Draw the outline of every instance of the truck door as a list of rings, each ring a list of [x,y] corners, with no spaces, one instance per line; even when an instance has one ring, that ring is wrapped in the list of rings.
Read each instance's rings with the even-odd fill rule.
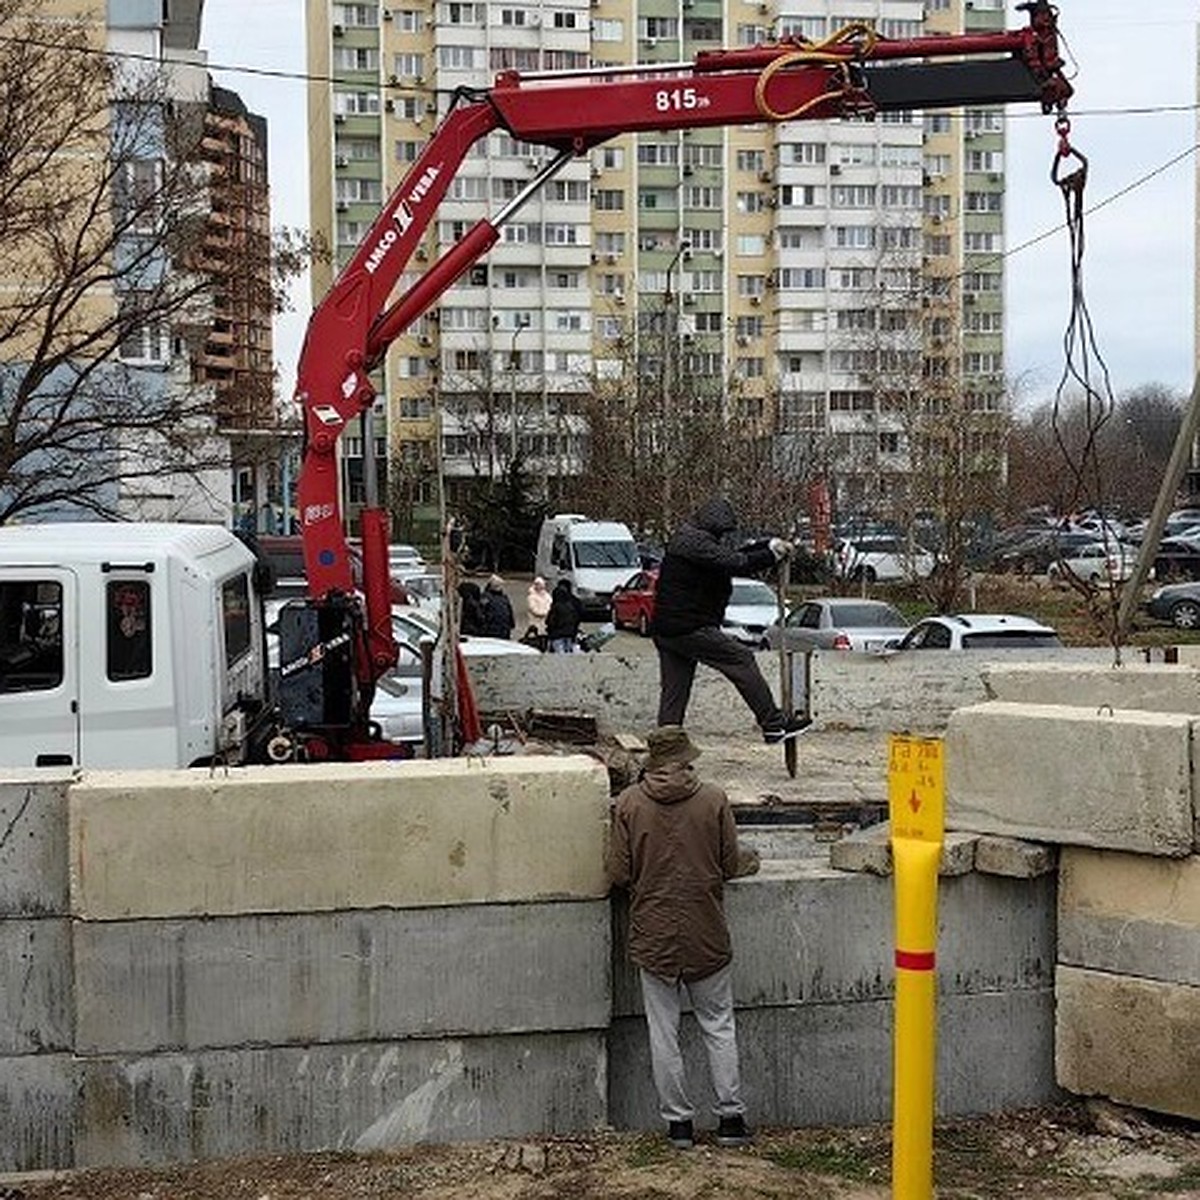
[[[79,763],[78,645],[78,582],[73,572],[62,567],[0,567],[0,767],[71,766]]]

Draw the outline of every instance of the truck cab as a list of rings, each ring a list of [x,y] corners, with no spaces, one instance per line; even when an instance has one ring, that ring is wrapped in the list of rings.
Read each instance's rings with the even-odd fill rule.
[[[621,522],[592,520],[581,514],[559,514],[545,519],[540,531],[536,559],[536,573],[544,578],[551,590],[559,580],[567,580],[588,614],[608,617],[613,591],[628,582],[640,569],[641,561],[637,545],[628,527]]]
[[[244,761],[259,754],[268,719],[265,643],[254,555],[231,533],[217,526],[110,523],[54,523],[0,528],[0,767],[153,768]]]

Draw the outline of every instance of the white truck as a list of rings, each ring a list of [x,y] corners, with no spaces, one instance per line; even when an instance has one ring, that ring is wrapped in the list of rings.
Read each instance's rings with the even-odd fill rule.
[[[588,614],[608,617],[613,590],[627,583],[640,568],[641,563],[637,545],[628,527],[621,522],[592,520],[581,514],[557,514],[544,520],[540,531],[536,557],[535,569],[551,589],[561,580],[566,580]]]
[[[267,761],[267,743],[274,733],[256,558],[235,535],[219,527],[173,524],[116,524],[93,522],[0,527],[0,768],[51,766],[100,768],[193,766],[219,762]]]

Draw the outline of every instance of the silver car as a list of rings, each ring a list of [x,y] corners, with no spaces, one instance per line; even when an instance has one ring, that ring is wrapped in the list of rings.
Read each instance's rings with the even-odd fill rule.
[[[787,650],[805,652],[818,649],[852,650],[878,653],[907,632],[909,624],[898,609],[886,602],[852,597],[828,597],[806,601],[787,616],[782,632],[777,622],[767,632],[767,643],[773,649],[778,649],[782,635]]]

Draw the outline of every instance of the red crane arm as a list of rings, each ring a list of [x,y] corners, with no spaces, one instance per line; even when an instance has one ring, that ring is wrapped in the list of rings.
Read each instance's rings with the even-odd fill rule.
[[[298,368],[297,399],[305,415],[305,447],[297,491],[310,595],[319,600],[333,590],[351,592],[354,586],[338,497],[336,442],[348,421],[370,409],[376,396],[367,374],[394,340],[498,240],[498,229],[564,162],[619,134],[980,104],[1035,101],[1046,111],[1063,108],[1072,91],[1059,56],[1056,11],[1046,0],[1029,0],[1029,26],[1015,31],[892,40],[878,37],[868,26],[853,24],[821,44],[791,40],[745,48],[703,52],[691,62],[538,74],[502,73],[488,91],[463,91],[311,318]],[[501,213],[479,222],[394,302],[387,304],[471,145],[500,127],[516,139],[553,148],[558,154]],[[386,518],[380,509],[363,513],[363,549],[369,652],[363,668],[372,682],[394,658],[386,566]]]

